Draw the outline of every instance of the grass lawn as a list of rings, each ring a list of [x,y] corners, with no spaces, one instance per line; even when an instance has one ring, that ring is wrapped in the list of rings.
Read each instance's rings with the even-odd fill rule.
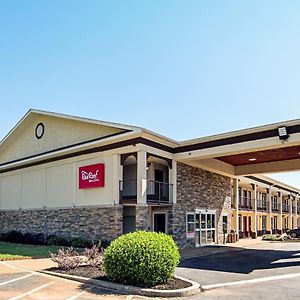
[[[0,241],[0,261],[3,260],[19,259],[32,258],[44,258],[48,257],[48,253],[49,251],[53,253],[57,251],[60,247],[58,246],[48,246],[34,245],[20,244],[4,242]]]

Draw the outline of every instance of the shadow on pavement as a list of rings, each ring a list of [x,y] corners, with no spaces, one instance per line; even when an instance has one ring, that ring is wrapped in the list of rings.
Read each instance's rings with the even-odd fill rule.
[[[93,287],[91,282],[90,284],[88,280],[86,283],[84,283],[77,288],[80,290],[88,292],[86,293],[91,293],[91,294],[107,296],[109,295],[113,296],[114,295],[123,295],[123,294],[116,292],[118,291],[103,288],[94,286]]]
[[[196,257],[183,259],[178,267],[191,268],[189,269],[210,270],[244,274],[248,274],[256,270],[263,269],[272,269],[290,267],[300,266],[300,252],[298,251],[263,250],[253,249],[249,249],[233,248],[231,252],[213,254],[201,257]]]

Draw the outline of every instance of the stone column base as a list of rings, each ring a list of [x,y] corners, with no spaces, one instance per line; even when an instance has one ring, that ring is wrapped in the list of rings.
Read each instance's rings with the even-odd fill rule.
[[[142,230],[146,231],[149,229],[148,220],[148,207],[147,205],[143,206],[145,205],[141,206],[136,206],[136,230]]]

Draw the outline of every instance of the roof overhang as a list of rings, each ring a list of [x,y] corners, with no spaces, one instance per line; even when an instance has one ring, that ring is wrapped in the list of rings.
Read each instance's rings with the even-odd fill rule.
[[[183,143],[177,148],[175,158],[180,161],[198,166],[230,176],[235,176],[252,174],[282,172],[300,170],[300,120],[283,122],[265,126],[215,136],[191,141]],[[288,134],[283,137],[279,135],[279,128],[284,128]]]

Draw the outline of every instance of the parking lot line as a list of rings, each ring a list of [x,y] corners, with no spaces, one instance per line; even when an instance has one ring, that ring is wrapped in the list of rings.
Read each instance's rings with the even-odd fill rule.
[[[55,283],[55,281],[52,281],[52,282],[45,284],[37,288],[31,290],[27,292],[17,296],[9,299],[10,300],[15,300],[20,299],[33,293],[38,291],[51,285]]]
[[[257,278],[252,279],[244,280],[229,282],[221,283],[217,284],[205,285],[201,286],[202,291],[214,289],[222,287],[233,286],[239,285],[256,283],[263,282],[278,280],[284,279],[288,279],[293,278],[300,277],[300,273],[291,273],[293,274],[288,274],[272,276],[267,277]]]
[[[24,276],[9,280],[9,281],[4,282],[0,283],[0,286],[8,284],[19,280],[27,278],[34,275],[33,273],[29,273],[31,274],[24,275]]]

